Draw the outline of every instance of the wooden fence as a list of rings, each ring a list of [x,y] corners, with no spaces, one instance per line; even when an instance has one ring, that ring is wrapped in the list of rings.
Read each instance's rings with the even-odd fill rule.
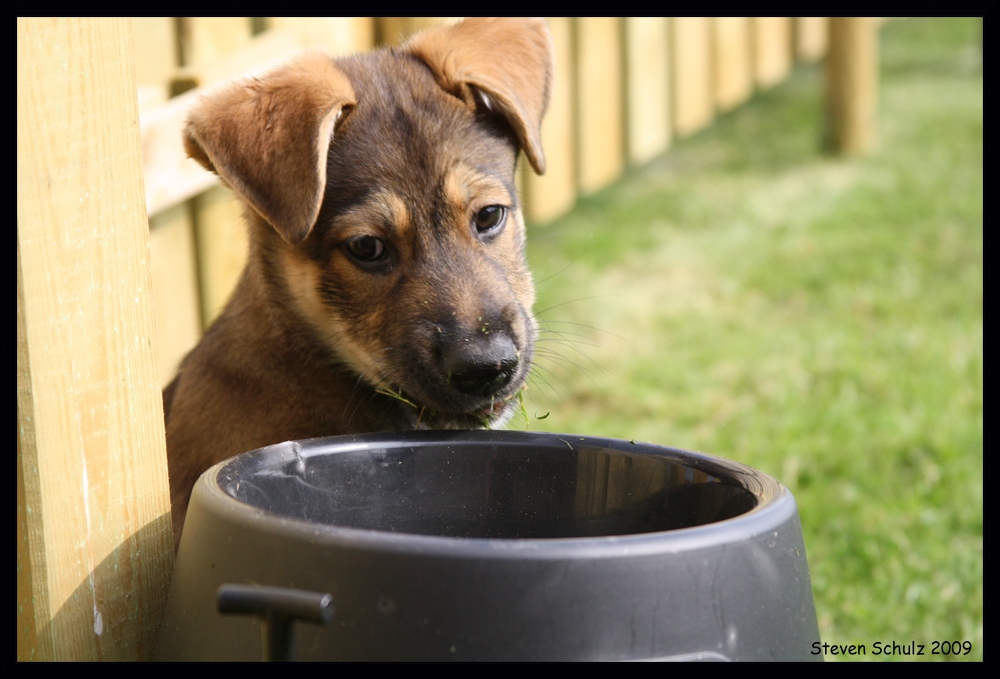
[[[318,46],[339,55],[401,40],[412,31],[445,18],[145,18],[137,19],[18,19],[18,249],[17,310],[18,314],[17,653],[19,659],[134,659],[151,657],[171,570],[172,556],[160,388],[226,300],[245,258],[245,235],[235,202],[215,180],[183,155],[179,134],[185,114],[204,86],[274,64],[301,47]],[[549,18],[557,53],[556,88],[542,134],[550,171],[541,179],[525,171],[520,179],[528,221],[538,225],[565,213],[582,196],[615,181],[628,166],[647,162],[679,139],[710,125],[714,117],[787,78],[796,63],[817,61],[829,51],[841,79],[829,75],[828,109],[835,114],[833,137],[848,151],[870,143],[874,80],[872,66],[857,57],[874,59],[874,22],[780,17],[677,18]],[[859,82],[862,97],[843,97]]]

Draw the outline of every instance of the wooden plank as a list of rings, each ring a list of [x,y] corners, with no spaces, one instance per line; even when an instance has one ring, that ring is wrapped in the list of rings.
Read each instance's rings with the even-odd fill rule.
[[[335,56],[370,50],[375,45],[375,20],[370,17],[269,17],[267,22],[271,30],[284,30],[293,31],[300,35],[300,43],[304,46],[322,47]]]
[[[547,163],[546,175],[540,177],[535,174],[527,162],[521,161],[521,175],[524,189],[523,196],[524,209],[526,218],[534,222],[545,222],[556,218],[571,209],[576,199],[575,131],[574,116],[574,80],[573,76],[571,19],[564,17],[554,17],[547,19],[553,40],[555,53],[555,67],[552,96],[542,127],[542,141]]]
[[[173,98],[163,105],[140,111],[140,124],[145,184],[145,202],[150,215],[155,215],[218,184],[217,178],[188,157],[183,148],[181,134],[187,115],[202,93],[197,90]]]
[[[194,198],[192,205],[194,213],[201,287],[201,304],[204,327],[209,326],[224,306],[236,284],[247,258],[248,248],[248,238],[240,204],[229,188],[218,186]]]
[[[174,19],[169,17],[132,17],[135,51],[134,59],[135,63],[137,96],[140,113],[165,103],[171,93],[171,84],[178,67],[177,58],[176,23]]]
[[[47,617],[43,604],[48,600],[47,577],[44,560],[36,564],[32,558],[28,505],[21,447],[21,412],[18,408],[16,503],[16,583],[17,590],[16,635],[16,661],[35,661],[52,656],[48,637],[44,646],[40,642],[39,628],[43,626]],[[20,402],[22,387],[22,358],[20,349],[24,322],[22,312],[22,304],[18,304],[18,397]],[[38,484],[31,478],[30,483],[33,499],[39,496]],[[23,297],[18,276],[18,301]],[[35,535],[36,540],[39,532],[36,525]],[[18,271],[20,274],[20,261],[18,257]]]
[[[153,299],[158,342],[158,378],[160,386],[166,386],[173,377],[181,360],[197,342],[201,335],[202,322],[194,241],[194,234],[189,205],[180,204],[161,212],[150,220],[150,257]]]
[[[633,163],[645,163],[666,150],[670,142],[669,38],[668,20],[664,17],[629,17],[625,19],[626,99],[626,124],[629,161]]]
[[[173,555],[161,395],[157,384],[148,256],[148,234],[143,198],[130,21],[126,19],[17,19],[17,385],[19,517],[24,517],[23,533],[18,536],[18,622],[34,629],[18,630],[18,658],[135,660],[152,657],[169,581]]]
[[[751,45],[750,22],[748,17],[718,17],[713,19],[714,81],[714,94],[715,102],[720,111],[729,110],[747,101],[753,92],[752,50]]]
[[[149,219],[150,235],[150,268],[157,341],[158,375],[161,386],[166,386],[172,378],[182,358],[194,346],[201,334],[201,317],[190,205],[178,204],[159,211]],[[165,98],[168,91],[165,79],[163,87],[139,87],[137,93],[141,121],[166,104]],[[152,173],[147,166],[143,173],[154,180],[146,183],[147,207],[151,200],[150,188],[157,187],[160,194],[166,188],[168,195],[177,189],[177,182],[164,173],[165,167],[158,167]],[[176,163],[184,152],[176,136],[168,142]],[[181,109],[178,109],[177,121],[172,130],[174,135],[180,135],[179,128]],[[144,166],[155,161],[155,152],[153,158],[144,156]],[[198,168],[198,176],[203,177],[204,171]],[[148,134],[143,141],[150,141]]]
[[[714,100],[712,82],[712,52],[711,20],[706,17],[672,17],[671,22],[671,41],[672,53],[673,113],[674,131],[680,137],[687,136],[707,126],[714,117]]]
[[[828,17],[794,17],[794,50],[796,59],[805,62],[816,62],[826,54],[828,42]]]
[[[224,57],[229,54],[237,51],[249,44],[253,35],[251,18],[247,17],[182,17],[178,19],[180,64],[184,66],[199,66]]]
[[[179,64],[178,48],[175,19],[170,17],[132,17],[135,51],[136,86],[155,88],[160,91],[164,99],[169,96],[170,82]]]
[[[594,192],[616,180],[624,169],[623,88],[622,77],[621,34],[618,17],[582,17],[576,19],[575,60],[577,64],[576,80],[577,104],[577,150],[580,192],[585,193]]]
[[[858,154],[866,152],[874,145],[876,132],[878,85],[878,20],[866,17],[831,17],[829,23],[830,32],[825,74],[825,92],[827,119],[827,143],[835,152],[843,154]]]
[[[203,60],[183,66],[175,73],[172,88],[174,94],[179,94],[195,88],[213,84],[223,80],[263,73],[296,54],[301,48],[303,39],[298,33],[288,30],[272,30],[246,41],[231,51],[220,53],[210,60]]]
[[[783,81],[791,73],[792,57],[792,23],[790,17],[753,17],[754,47],[754,70],[756,83],[763,88],[769,88]]]

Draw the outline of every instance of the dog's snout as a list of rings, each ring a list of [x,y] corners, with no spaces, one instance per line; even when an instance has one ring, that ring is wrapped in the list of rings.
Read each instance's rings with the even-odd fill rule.
[[[505,333],[500,332],[480,335],[454,344],[444,353],[444,366],[449,384],[463,394],[487,397],[497,393],[509,384],[517,370],[519,359],[517,348],[511,338]]]

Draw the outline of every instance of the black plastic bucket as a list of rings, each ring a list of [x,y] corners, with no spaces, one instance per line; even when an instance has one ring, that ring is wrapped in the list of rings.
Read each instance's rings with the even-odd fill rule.
[[[265,657],[276,635],[291,635],[290,658],[306,660],[817,660],[810,650],[819,637],[800,524],[793,496],[774,479],[743,465],[705,455],[627,441],[540,433],[462,431],[338,437],[280,444],[239,456],[208,470],[195,487],[177,560],[160,649],[161,659],[253,660]],[[219,587],[249,584],[247,610],[261,617],[219,613]],[[314,622],[280,597],[297,593],[268,587],[295,588],[326,602]]]

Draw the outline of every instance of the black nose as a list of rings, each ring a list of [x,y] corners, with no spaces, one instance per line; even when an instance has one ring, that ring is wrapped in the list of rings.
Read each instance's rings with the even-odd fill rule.
[[[451,345],[445,352],[443,359],[443,366],[449,384],[463,394],[487,397],[497,393],[509,384],[515,373],[519,362],[518,352],[511,338],[504,332],[495,332],[461,339]]]

